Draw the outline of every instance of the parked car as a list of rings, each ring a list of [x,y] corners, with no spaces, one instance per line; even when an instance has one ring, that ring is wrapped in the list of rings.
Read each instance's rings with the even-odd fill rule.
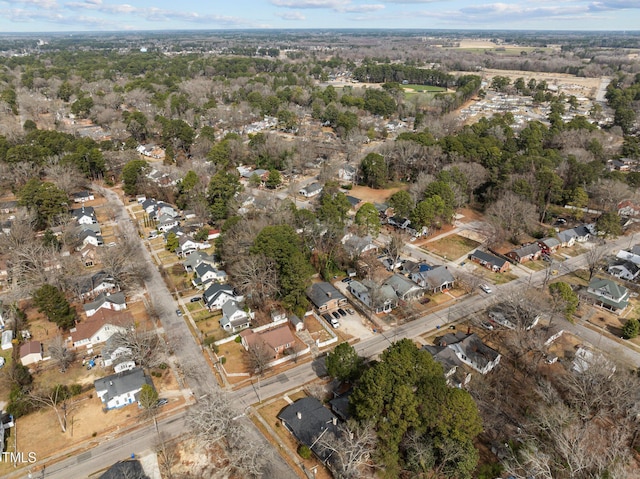
[[[341,325],[340,324],[337,318],[332,317],[330,323],[333,328],[337,328]]]
[[[168,404],[168,399],[164,398],[159,398],[157,402],[157,406],[159,407]]]
[[[182,316],[183,313],[182,312],[180,309],[177,309],[176,312],[177,316],[180,316],[178,317]]]
[[[480,287],[485,293],[490,294],[492,293],[492,290],[490,286],[486,284],[481,284]]]
[[[356,312],[352,309],[348,308],[345,310],[349,313],[347,314],[354,315],[355,313]]]
[[[329,313],[323,313],[322,316],[327,322],[332,323],[330,322],[334,319],[333,318]]]
[[[193,296],[190,300],[191,303],[199,302],[202,298],[198,296],[194,297]]]
[[[347,283],[347,284],[351,282],[352,282],[352,278],[348,277],[346,277],[341,280],[343,283]]]
[[[348,314],[347,313],[344,309],[340,308],[336,311],[343,317],[344,317]]]
[[[480,326],[484,329],[488,330],[492,330],[494,329],[493,325],[489,322],[488,321],[484,321],[480,323]]]
[[[340,319],[341,316],[340,315],[337,311],[333,311],[331,314],[336,320]]]

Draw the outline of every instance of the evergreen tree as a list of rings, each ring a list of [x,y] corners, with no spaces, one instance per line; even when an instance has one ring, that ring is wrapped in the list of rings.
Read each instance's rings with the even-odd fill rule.
[[[67,300],[63,292],[54,286],[49,284],[44,284],[33,293],[33,302],[38,307],[38,311],[44,314],[48,320],[54,323],[62,330],[67,330],[75,325],[76,313]]]

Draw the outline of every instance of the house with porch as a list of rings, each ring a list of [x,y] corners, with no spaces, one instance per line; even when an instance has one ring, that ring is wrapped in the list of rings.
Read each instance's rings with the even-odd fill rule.
[[[454,287],[455,279],[446,266],[437,266],[426,272],[416,273],[411,276],[411,280],[413,281],[421,287],[431,292],[436,293],[445,291]]]
[[[138,397],[143,385],[147,384],[153,387],[153,382],[144,372],[141,368],[135,368],[129,370],[101,378],[94,381],[94,386],[96,390],[96,394],[101,401],[106,410],[117,409],[138,402]]]
[[[454,334],[448,333],[439,339],[438,344],[440,348],[448,348],[452,350],[460,362],[470,367],[484,375],[493,370],[500,362],[501,356],[498,352],[485,344],[475,333],[467,334],[460,332]]]
[[[637,264],[629,260],[616,260],[613,264],[609,265],[607,269],[608,273],[615,277],[631,281],[635,280],[640,274],[640,265]]]
[[[79,224],[91,224],[98,223],[96,216],[95,211],[93,207],[83,205],[81,208],[71,210],[71,214],[77,222]]]
[[[218,258],[214,255],[210,255],[201,251],[195,251],[187,256],[183,263],[186,272],[189,273],[194,272],[196,267],[197,266],[202,263],[205,263],[215,267],[218,265]]]
[[[224,303],[221,309],[222,309],[223,316],[220,320],[220,326],[226,331],[234,333],[249,327],[252,317],[252,313],[248,312],[241,308],[237,302],[233,300]]]
[[[394,274],[385,280],[384,285],[391,287],[395,291],[396,295],[400,300],[409,301],[421,298],[425,293],[425,289],[419,286],[414,282],[399,274]]]
[[[613,312],[620,315],[628,305],[629,295],[628,289],[609,279],[597,278],[593,278],[587,286],[586,295],[595,305]]]
[[[307,292],[308,297],[319,312],[326,312],[347,305],[347,298],[338,290],[334,286],[327,282],[313,283]]]
[[[94,301],[83,305],[83,309],[89,318],[102,309],[107,309],[115,311],[121,311],[127,308],[124,293],[120,292],[112,294],[104,293],[99,294]]]
[[[369,280],[355,281],[349,283],[348,289],[356,298],[366,306],[377,314],[391,312],[398,304],[398,297],[392,287],[386,284],[378,285]]]
[[[207,307],[211,311],[221,309],[226,302],[231,301],[241,302],[244,298],[243,296],[237,294],[230,285],[226,284],[213,283],[206,288],[203,294],[203,300]]]
[[[200,288],[204,287],[212,282],[224,284],[227,280],[227,274],[224,270],[219,270],[207,263],[199,263],[195,269],[195,277],[192,281],[195,287]]]
[[[89,349],[98,344],[105,343],[111,336],[117,332],[125,332],[127,327],[133,327],[134,321],[132,315],[127,312],[118,311],[114,311],[107,309],[100,309],[98,312],[86,320],[78,322],[74,328],[70,329],[69,341],[74,348],[82,347],[83,346]]]

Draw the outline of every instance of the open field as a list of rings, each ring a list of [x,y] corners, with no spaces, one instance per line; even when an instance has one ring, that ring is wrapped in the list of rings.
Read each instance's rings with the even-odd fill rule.
[[[352,189],[347,193],[350,195],[358,198],[365,202],[376,203],[384,202],[393,194],[398,191],[407,188],[403,187],[394,187],[383,189],[375,189],[364,186],[360,186],[354,185]]]
[[[428,85],[410,84],[403,84],[402,87],[406,92],[441,92],[446,91],[446,88],[442,87]]]
[[[469,253],[480,245],[480,243],[456,234],[434,241],[429,242],[422,247],[442,257],[454,260],[463,256]]]

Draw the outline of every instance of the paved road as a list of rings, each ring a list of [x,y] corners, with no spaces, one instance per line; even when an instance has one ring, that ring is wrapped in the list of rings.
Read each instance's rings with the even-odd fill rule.
[[[502,285],[497,285],[493,294],[472,295],[439,312],[432,313],[414,321],[390,329],[358,343],[354,346],[359,355],[368,358],[374,358],[395,341],[405,338],[413,338],[429,332],[444,328],[449,324],[485,310],[505,294],[518,292],[529,286],[541,287],[549,272],[543,270]],[[288,390],[322,376],[326,373],[324,365],[324,357],[319,357],[311,363],[302,364],[290,370],[264,380],[256,381],[251,385],[233,392],[230,396],[241,404],[247,406],[270,397],[282,394]],[[595,345],[600,344],[603,349],[633,365],[640,366],[640,354],[634,349],[621,347],[618,343],[580,324],[573,324],[563,320],[566,329]],[[580,255],[552,265],[549,269],[558,269],[560,276],[587,267],[586,257]],[[626,247],[640,240],[640,233],[629,237],[622,237],[608,243],[610,251]]]

